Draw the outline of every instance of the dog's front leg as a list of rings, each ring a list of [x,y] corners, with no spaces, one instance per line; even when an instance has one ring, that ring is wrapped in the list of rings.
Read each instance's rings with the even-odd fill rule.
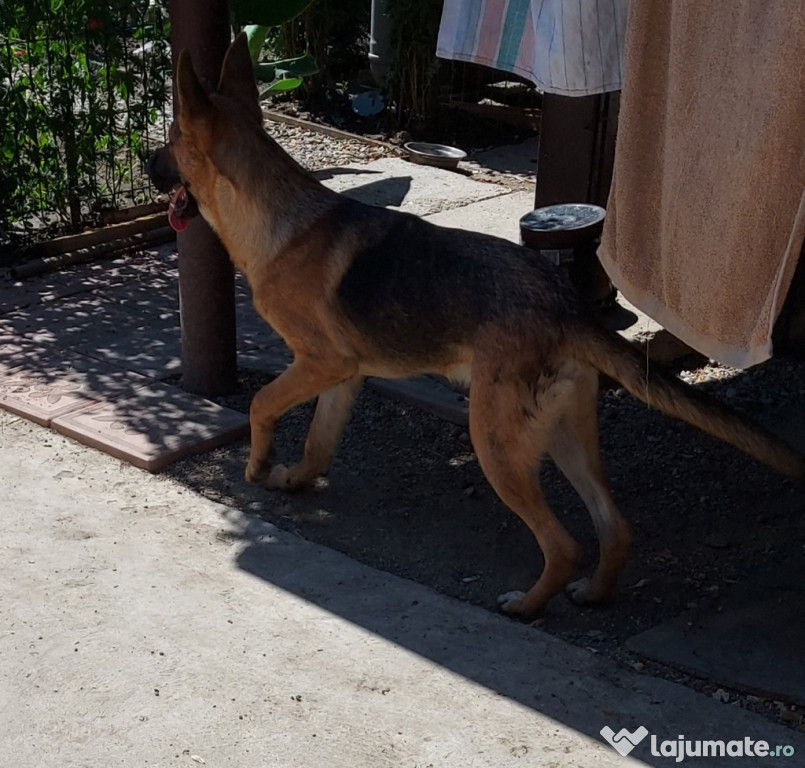
[[[279,464],[273,467],[265,483],[267,487],[288,490],[295,490],[304,486],[328,472],[342,433],[351,413],[352,406],[364,380],[363,376],[355,376],[319,395],[314,416],[305,443],[302,460],[297,464],[289,467]]]
[[[251,443],[250,456],[245,475],[246,481],[254,483],[268,483],[271,478],[274,424],[287,410],[341,384],[353,379],[360,379],[356,375],[356,366],[349,361],[297,357],[293,364],[277,378],[259,390],[252,401],[250,411]],[[347,416],[351,399],[346,408]]]

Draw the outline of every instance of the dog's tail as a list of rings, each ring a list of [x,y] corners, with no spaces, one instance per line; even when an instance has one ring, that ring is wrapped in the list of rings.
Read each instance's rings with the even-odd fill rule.
[[[650,406],[690,424],[730,444],[785,476],[800,482],[805,481],[805,458],[777,437],[711,397],[662,370],[648,370],[646,355],[617,335],[598,328],[588,329],[575,337],[576,356],[580,359],[621,384],[633,395]]]

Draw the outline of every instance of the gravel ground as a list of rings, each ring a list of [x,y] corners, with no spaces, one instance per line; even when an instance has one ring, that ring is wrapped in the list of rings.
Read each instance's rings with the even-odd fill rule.
[[[602,608],[578,608],[561,597],[554,600],[536,624],[539,628],[648,673],[660,675],[767,714],[797,728],[803,724],[803,713],[780,703],[729,691],[635,656],[623,648],[628,637],[692,608],[716,611],[723,596],[735,583],[774,569],[776,563],[804,559],[805,495],[752,460],[696,431],[646,408],[619,390],[603,391],[600,403],[602,449],[614,497],[637,532],[634,553],[615,599]],[[496,594],[530,586],[541,569],[541,557],[526,527],[498,501],[482,476],[464,429],[365,389],[358,401],[330,477],[309,490],[289,496],[250,486],[242,480],[248,449],[246,440],[175,464],[167,473],[213,499],[245,509],[304,537],[343,552],[359,560],[494,611]],[[713,364],[680,373],[681,377],[756,418],[779,425],[805,400],[805,364],[796,360],[778,359],[745,373]],[[298,161],[312,170],[374,159],[385,151],[356,141],[346,141],[278,123],[268,123],[269,130]],[[585,570],[595,563],[596,542],[589,518],[577,496],[548,461],[542,477],[549,502],[585,549]],[[276,434],[278,461],[292,462],[300,451],[312,410],[306,405],[281,419]],[[253,393],[269,379],[265,374],[243,370],[238,393],[219,402],[246,412]]]
[[[365,163],[384,157],[405,156],[403,148],[387,143],[383,145],[363,142],[357,139],[341,139],[322,133],[267,119],[265,123],[266,129],[291,156],[309,170],[314,171],[351,164]],[[467,158],[460,166],[461,171],[476,180],[502,185],[514,191],[531,190],[534,183],[533,174],[504,170],[487,166],[483,161],[483,153],[474,153],[471,149]]]
[[[294,159],[309,170],[313,171],[355,163],[366,163],[383,157],[399,155],[399,150],[390,146],[386,148],[373,144],[368,144],[357,139],[349,140],[337,138],[312,130],[306,130],[298,127],[267,119],[264,124],[268,132]]]

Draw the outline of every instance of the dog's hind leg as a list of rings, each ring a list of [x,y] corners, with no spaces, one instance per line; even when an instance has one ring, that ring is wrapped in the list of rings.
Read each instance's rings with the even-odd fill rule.
[[[613,591],[628,557],[632,542],[631,526],[620,514],[611,497],[606,481],[600,457],[597,408],[598,398],[598,375],[595,370],[580,367],[574,377],[574,392],[556,425],[550,441],[549,452],[559,468],[571,483],[590,512],[599,540],[599,563],[592,577],[574,582],[567,587],[568,594],[576,603],[590,603],[604,599]]]
[[[251,442],[250,455],[245,474],[246,481],[257,483],[266,482],[270,476],[273,451],[273,430],[277,419],[293,406],[303,403],[340,384],[356,377],[356,366],[353,361],[320,359],[298,356],[290,367],[279,376],[257,392],[252,401],[250,409]]]
[[[273,467],[265,483],[267,487],[288,490],[296,490],[328,472],[343,431],[351,413],[353,404],[363,382],[363,376],[356,376],[318,395],[319,396],[314,415],[305,443],[302,460],[296,465],[289,467],[278,464]]]
[[[563,382],[550,383],[542,391],[534,392],[518,377],[504,374],[476,357],[473,367],[469,414],[471,439],[483,471],[501,500],[523,520],[535,536],[544,556],[544,568],[537,582],[524,594],[519,592],[503,594],[498,600],[504,612],[525,619],[533,618],[553,596],[562,591],[575,573],[580,557],[580,548],[554,515],[544,498],[539,483],[539,466],[541,457],[547,449],[554,424],[561,412],[565,386]]]

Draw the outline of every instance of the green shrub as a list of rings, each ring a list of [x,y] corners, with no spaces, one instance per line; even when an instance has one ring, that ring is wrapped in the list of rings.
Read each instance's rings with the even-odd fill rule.
[[[148,150],[146,136],[160,117],[164,105],[170,64],[164,8],[145,0],[3,0],[0,9],[0,222],[25,226],[33,213],[54,215],[75,230],[94,209],[117,198],[128,185],[131,194],[132,173]],[[135,50],[146,41],[152,41],[151,49],[140,57]]]

